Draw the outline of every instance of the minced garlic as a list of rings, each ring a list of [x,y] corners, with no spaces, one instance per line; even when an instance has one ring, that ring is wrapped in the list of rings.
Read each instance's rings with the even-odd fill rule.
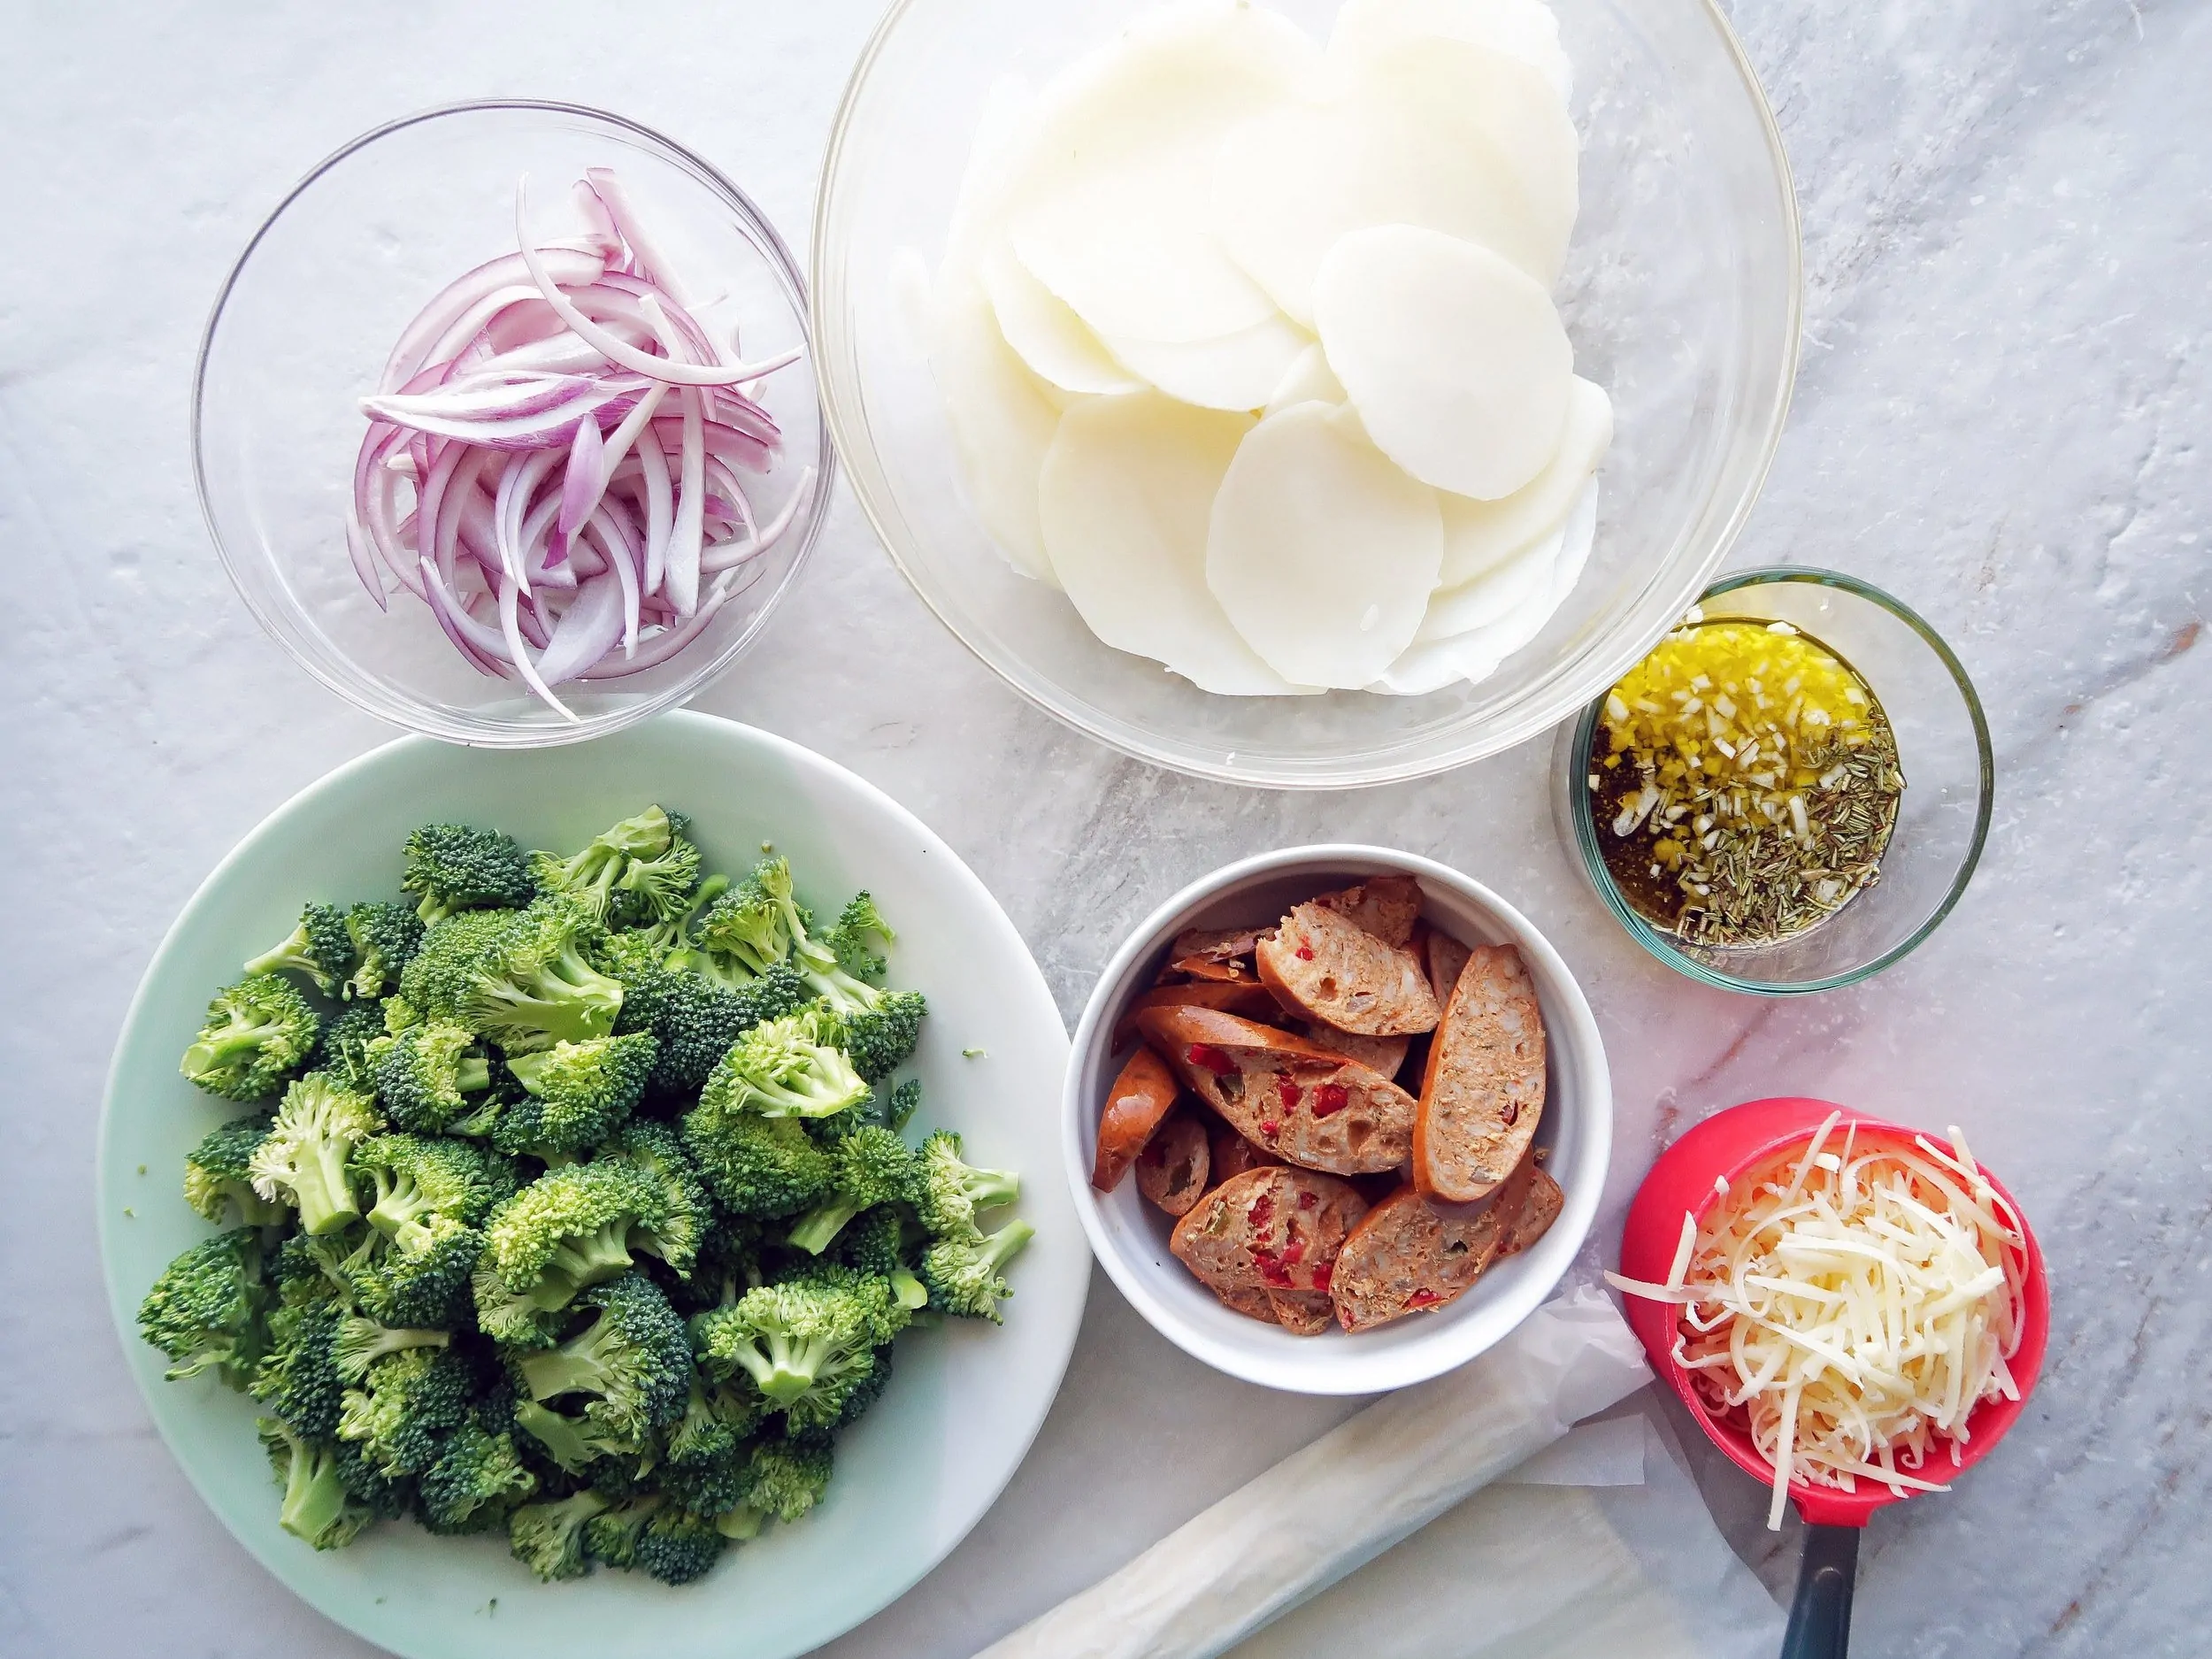
[[[1772,944],[1815,926],[1876,879],[1903,788],[1891,724],[1865,684],[1839,656],[1786,622],[1697,620],[1670,634],[1609,692],[1591,759],[1607,864],[1630,902],[1687,940],[1714,945]]]

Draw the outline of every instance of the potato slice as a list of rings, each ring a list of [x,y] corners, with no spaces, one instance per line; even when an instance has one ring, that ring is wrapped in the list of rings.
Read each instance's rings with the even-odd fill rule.
[[[1309,402],[1271,415],[1246,434],[1214,500],[1206,548],[1205,580],[1232,624],[1276,673],[1297,684],[1356,688],[1371,683],[1410,643],[1441,565],[1441,522],[1433,491],[1409,478],[1372,445],[1351,411]]]
[[[1148,18],[1048,90],[1010,221],[1015,249],[1027,268],[1102,337],[1177,343],[1217,339],[1262,324],[1275,307],[1226,255],[1210,230],[1210,176],[1205,161],[1231,126],[1301,91],[1323,69],[1321,52],[1295,25],[1262,7],[1205,0]]]
[[[1523,595],[1510,609],[1483,624],[1442,637],[1421,637],[1368,689],[1394,695],[1423,695],[1459,682],[1479,683],[1498,671],[1506,658],[1532,642],[1560,608],[1578,580],[1592,549],[1596,515],[1596,483],[1592,480],[1563,528],[1532,550],[1532,567],[1545,573],[1544,584]],[[1422,626],[1425,634],[1449,595],[1440,592]],[[1496,572],[1462,591],[1471,594],[1503,573]]]
[[[1115,395],[1141,389],[1145,382],[1119,363],[1080,319],[1028,272],[1003,242],[984,258],[979,274],[1004,339],[1033,373],[1064,390],[1080,394]]]
[[[1610,399],[1602,388],[1578,377],[1572,380],[1559,450],[1533,480],[1509,496],[1486,502],[1454,495],[1440,497],[1446,539],[1440,580],[1445,588],[1457,588],[1517,558],[1549,533],[1563,526],[1609,449],[1614,428]]]
[[[929,357],[964,467],[969,498],[986,532],[1019,572],[1057,587],[1045,548],[1040,516],[1038,486],[1044,458],[1061,422],[1061,411],[1039,380],[1004,341],[986,292],[972,269],[948,264],[932,294]]]
[[[1298,403],[1317,402],[1340,405],[1348,400],[1345,389],[1328,366],[1326,358],[1317,342],[1307,347],[1292,365],[1268,400],[1263,415],[1272,415]]]
[[[1447,38],[1486,47],[1522,60],[1542,73],[1563,104],[1571,91],[1571,64],[1560,44],[1557,18],[1540,0],[1347,0],[1339,12],[1327,48],[1330,57],[1350,63],[1410,43]]]
[[[1279,314],[1271,314],[1264,321],[1230,335],[1201,342],[1165,342],[1114,339],[1106,342],[1123,365],[1171,397],[1206,409],[1248,412],[1263,405],[1313,343],[1310,336]]]
[[[1324,349],[1375,446],[1417,480],[1486,501],[1509,495],[1532,481],[1558,451],[1572,383],[1572,349],[1546,289],[1502,257],[1479,246],[1413,226],[1384,226],[1352,233],[1333,248],[1316,279],[1316,313]]]
[[[1216,157],[1213,188],[1216,230],[1232,256],[1291,318],[1310,327],[1314,322],[1313,283],[1323,259],[1351,231],[1394,222],[1424,227],[1492,248],[1547,286],[1557,279],[1575,204],[1531,202],[1524,188],[1522,165],[1500,147],[1486,118],[1461,77],[1430,71],[1403,75],[1386,65],[1354,77],[1344,93],[1325,102],[1289,104],[1257,116],[1228,134]]]
[[[1054,572],[1094,634],[1113,648],[1161,662],[1207,691],[1236,695],[1288,695],[1298,689],[1271,670],[1231,626],[1206,582],[1209,517],[1224,474],[1253,423],[1250,417],[1195,409],[1147,390],[1118,397],[1085,400],[1068,412],[1041,463],[1039,493],[1041,534]]]
[[[1525,609],[1532,600],[1545,604],[1547,613],[1564,534],[1563,525],[1514,555],[1502,565],[1456,587],[1440,587],[1432,596],[1415,640],[1418,643],[1461,636],[1498,622]]]

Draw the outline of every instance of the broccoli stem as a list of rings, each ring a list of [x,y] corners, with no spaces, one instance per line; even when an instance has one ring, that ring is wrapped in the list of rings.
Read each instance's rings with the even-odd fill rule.
[[[334,1454],[294,1439],[280,1522],[284,1530],[318,1547],[344,1514],[346,1495]]]
[[[579,1472],[595,1455],[573,1422],[534,1401],[526,1401],[516,1405],[515,1424],[539,1441],[559,1467],[571,1473]]]
[[[741,1504],[718,1518],[715,1523],[716,1530],[725,1537],[736,1541],[749,1540],[759,1534],[767,1518],[766,1513],[748,1504]]]
[[[928,1291],[922,1280],[912,1272],[902,1267],[895,1269],[888,1276],[895,1297],[899,1305],[910,1310],[919,1310],[927,1304]]]
[[[1019,1176],[1013,1171],[972,1169],[964,1179],[964,1186],[972,1201],[974,1210],[979,1212],[1003,1206],[1016,1201],[1019,1193]]]
[[[488,1088],[491,1082],[488,1059],[481,1057],[465,1057],[457,1063],[455,1081],[456,1089],[462,1094],[478,1093]]]
[[[293,1189],[297,1201],[303,1231],[311,1236],[324,1236],[342,1230],[361,1217],[347,1172],[347,1148],[343,1143],[330,1137],[318,1137],[295,1172]]]
[[[768,1334],[768,1353],[764,1356],[754,1344],[741,1345],[734,1357],[752,1375],[762,1393],[783,1407],[803,1396],[812,1386],[830,1348],[827,1340],[817,1338],[796,1342],[787,1333],[777,1332]]]
[[[607,1377],[602,1351],[608,1323],[603,1318],[581,1337],[561,1348],[526,1354],[517,1363],[534,1401],[542,1402],[572,1393],[603,1393]]]
[[[826,1202],[800,1218],[789,1233],[787,1243],[815,1256],[820,1255],[864,1206],[849,1199],[839,1198]]]
[[[627,1246],[628,1220],[611,1223],[595,1233],[566,1238],[554,1251],[531,1301],[533,1305],[549,1311],[567,1305],[578,1291],[616,1278],[634,1264]]]
[[[234,1025],[214,1036],[204,1036],[188,1048],[182,1061],[187,1074],[204,1073],[233,1059],[262,1048],[277,1033],[273,1024],[263,1023],[251,1025]]]
[[[1035,1235],[1035,1228],[1025,1220],[1017,1219],[996,1233],[986,1236],[984,1247],[978,1256],[992,1273],[996,1273],[1013,1259]]]

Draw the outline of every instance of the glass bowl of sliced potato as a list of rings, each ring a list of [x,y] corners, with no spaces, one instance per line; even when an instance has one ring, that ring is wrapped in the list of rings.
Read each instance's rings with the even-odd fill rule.
[[[1703,588],[1746,519],[1778,442],[1797,363],[1800,238],[1788,171],[1769,107],[1724,19],[1709,0],[899,0],[861,58],[833,131],[816,215],[810,294],[825,410],[859,499],[899,567],[943,623],[1018,692],[1074,727],[1139,758],[1194,774],[1283,788],[1348,787],[1432,774],[1521,742],[1583,707],[1636,661]]]

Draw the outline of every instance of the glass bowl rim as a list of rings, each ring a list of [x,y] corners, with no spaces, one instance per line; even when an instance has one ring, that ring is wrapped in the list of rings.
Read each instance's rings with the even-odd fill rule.
[[[1809,584],[1840,590],[1874,605],[1901,621],[1934,652],[1961,695],[1974,731],[1978,772],[1976,819],[1970,841],[1942,900],[1905,939],[1863,964],[1818,979],[1786,984],[1747,980],[1709,967],[1687,956],[1624,900],[1601,855],[1586,789],[1575,787],[1605,703],[1602,695],[1586,708],[1573,725],[1565,757],[1563,783],[1575,851],[1594,891],[1630,936],[1651,956],[1693,979],[1724,990],[1778,999],[1847,987],[1868,979],[1903,958],[1931,936],[1962,899],[1978,864],[1992,823],[1995,778],[1993,750],[1985,709],[1967,672],[1947,641],[1918,612],[1884,589],[1848,573],[1813,567],[1771,565],[1737,571],[1711,584],[1700,597],[1699,604],[1753,587]]]
[[[503,749],[558,747],[623,730],[689,700],[729,668],[754,643],[813,552],[826,522],[837,475],[838,457],[822,400],[818,374],[813,376],[818,430],[801,535],[785,572],[743,630],[714,656],[657,693],[566,726],[488,725],[475,713],[449,713],[411,691],[358,686],[304,653],[250,588],[218,523],[205,456],[207,378],[219,331],[234,294],[257,251],[291,206],[334,169],[369,146],[402,131],[451,117],[501,111],[571,116],[626,134],[684,172],[736,215],[752,234],[785,300],[810,361],[817,357],[807,278],[773,223],[749,195],[700,154],[641,122],[590,104],[527,97],[488,97],[441,103],[379,124],[330,151],[291,185],[257,225],[223,279],[203,329],[193,369],[190,410],[191,471],[203,522],[230,584],[264,633],[311,678],[353,706],[388,724],[444,741]],[[350,651],[333,647],[355,673],[363,673]]]
[[[956,622],[910,565],[867,481],[870,468],[856,461],[849,465],[853,495],[883,549],[911,590],[955,640],[1007,687],[1048,717],[1119,754],[1182,775],[1250,787],[1302,792],[1375,787],[1440,775],[1517,746],[1571,719],[1580,693],[1554,712],[1524,700],[1474,730],[1411,758],[1392,757],[1403,741],[1383,747],[1378,758],[1351,757],[1312,768],[1294,758],[1267,772],[1214,758],[1185,740],[1162,740],[1148,731],[1124,733],[1133,721],[1105,722],[1038,691],[999,662]],[[1778,398],[1763,428],[1754,434],[1757,464],[1703,558],[1677,573],[1686,605],[1725,560],[1763,493],[1792,406],[1801,351],[1804,294],[1802,229],[1794,178],[1772,105],[1732,22],[1717,0],[1693,0],[1718,40],[1755,115],[1779,190],[1787,292]],[[841,180],[841,163],[864,89],[895,33],[924,0],[890,0],[855,62],[834,113],[816,188],[810,250],[811,334],[818,341],[826,334],[823,296],[840,286],[828,280],[831,224]],[[827,357],[818,349],[814,360],[824,425],[838,454],[872,455],[856,388],[850,411],[832,379]],[[1671,621],[1646,638],[1624,634],[1609,651],[1586,647],[1580,680],[1606,689],[1650,651]]]

